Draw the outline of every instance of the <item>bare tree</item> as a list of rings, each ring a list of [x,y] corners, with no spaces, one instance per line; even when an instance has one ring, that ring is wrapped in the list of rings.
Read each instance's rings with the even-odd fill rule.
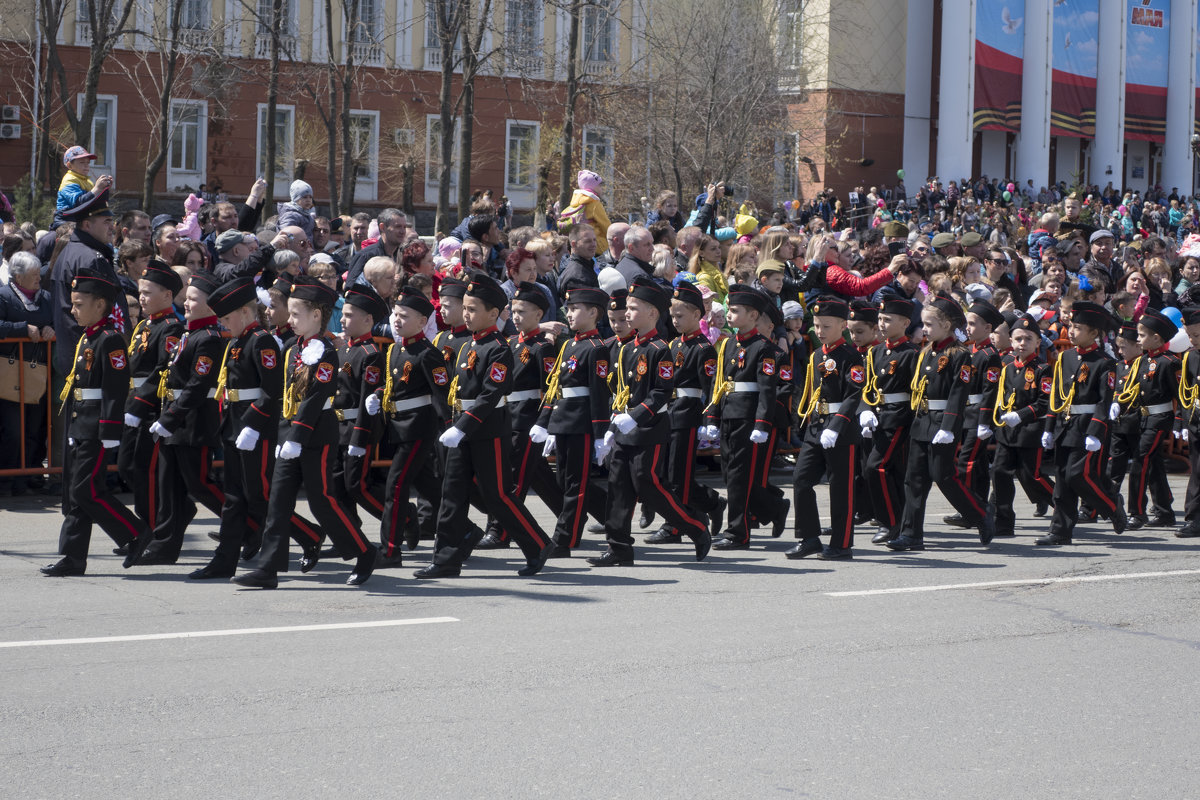
[[[567,7],[569,15],[569,28],[567,42],[565,97],[560,149],[559,182],[559,198],[560,206],[565,209],[569,204],[572,191],[573,150],[575,131],[575,114],[581,91],[578,75],[580,26],[585,0],[572,0]]]

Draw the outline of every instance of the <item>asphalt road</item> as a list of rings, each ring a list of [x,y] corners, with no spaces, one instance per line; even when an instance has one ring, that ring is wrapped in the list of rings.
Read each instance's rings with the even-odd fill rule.
[[[294,571],[276,592],[241,590],[227,583],[191,583],[183,575],[208,559],[214,519],[198,518],[178,567],[122,570],[107,538],[97,531],[87,577],[47,580],[35,568],[53,559],[59,521],[57,508],[13,498],[0,511],[0,798],[329,798],[333,797],[860,798],[1199,798],[1200,542],[1149,529],[1116,538],[1105,525],[1081,527],[1074,547],[1046,551],[1031,544],[1046,526],[1021,505],[1019,536],[982,549],[973,534],[940,525],[948,506],[934,491],[925,553],[895,554],[871,545],[861,529],[853,563],[789,562],[781,554],[793,541],[756,538],[754,549],[694,562],[689,545],[640,549],[637,567],[596,572],[576,557],[527,580],[514,575],[523,562],[516,549],[474,555],[463,578],[418,584],[408,569],[379,572],[360,590],[342,586],[348,566],[324,563],[307,576]],[[130,636],[237,630],[237,635],[43,644],[48,640]],[[330,628],[251,633],[245,630],[315,625]],[[400,620],[424,624],[344,627],[354,623]],[[1182,476],[1172,476],[1177,499],[1183,496]],[[932,591],[871,592],[958,585]]]

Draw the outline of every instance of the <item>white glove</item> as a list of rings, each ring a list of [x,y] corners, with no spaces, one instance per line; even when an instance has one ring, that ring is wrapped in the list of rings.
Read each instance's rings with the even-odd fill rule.
[[[861,436],[865,439],[869,439],[873,437],[874,430],[870,428],[864,427],[860,429]]]
[[[169,438],[173,434],[163,426],[160,421],[156,421],[151,425],[150,432],[163,438]]]
[[[547,429],[539,425],[534,425],[529,432],[529,437],[533,443],[544,443],[548,437],[548,433]]]
[[[439,442],[448,448],[455,448],[459,446],[466,434],[460,429],[452,426],[439,436]]]
[[[1087,436],[1085,439],[1085,449],[1090,452],[1094,452],[1099,451],[1102,447],[1102,442],[1097,438],[1093,436]]]
[[[281,450],[282,445],[278,444],[277,445],[274,452],[275,456],[278,460]]]
[[[141,424],[141,418],[125,412],[124,419],[124,423],[127,427],[136,428]]]
[[[542,453],[543,457],[547,458],[556,451],[556,437],[550,434],[545,440],[545,442]]]
[[[374,416],[378,414],[382,407],[382,402],[378,395],[372,392],[365,400],[365,409],[369,415]]]
[[[1041,444],[1042,448],[1048,450],[1054,448],[1054,437],[1053,433],[1047,432],[1043,432],[1041,436]]]
[[[239,433],[236,439],[235,444],[238,450],[247,451],[254,449],[260,436],[259,432],[249,427],[244,427]]]
[[[932,440],[932,444],[939,445],[951,444],[954,440],[953,434],[945,430],[939,430],[934,436]]]
[[[992,428],[986,425],[977,425],[977,437],[980,441],[984,441],[991,437],[993,434]]]
[[[120,443],[119,440],[101,440],[102,447],[107,450],[114,450],[118,449]]]
[[[612,419],[613,424],[621,434],[626,434],[633,430],[637,425],[636,421],[629,413],[620,413]]]
[[[278,453],[278,457],[283,460],[289,460],[297,458],[301,453],[302,449],[301,445],[297,442],[289,440],[281,445]]]
[[[367,453],[366,448],[353,445],[349,445],[347,451],[348,455],[352,457],[364,457]]]
[[[594,460],[596,464],[602,464],[607,458],[611,450],[611,446],[607,444],[604,440],[594,442]]]
[[[1021,422],[1020,414],[1014,411],[1004,413],[1001,418],[1003,423],[1008,427],[1012,428],[1018,426]]]
[[[1119,418],[1121,411],[1121,407],[1118,402],[1114,402],[1110,405],[1109,412],[1109,417],[1110,421],[1114,421]]]
[[[68,443],[71,447],[75,446],[75,440],[72,438],[68,438]]]
[[[719,441],[720,437],[720,431],[718,427],[714,425],[707,425],[699,428],[699,435],[704,439],[714,442]]]
[[[838,439],[838,432],[827,429],[822,431],[820,438],[820,443],[823,449],[829,449],[835,446]]]
[[[878,425],[878,419],[874,412],[869,410],[865,410],[860,414],[859,421],[860,425],[864,431],[865,436],[867,430],[874,431]]]
[[[615,434],[610,430],[605,433],[602,442],[605,445],[606,451],[611,451],[615,443]]]
[[[1189,430],[1185,428],[1180,431],[1180,437],[1183,442],[1189,442]]]
[[[749,438],[752,443],[757,444],[763,444],[767,442],[769,438],[769,434],[766,431],[758,430],[757,429],[752,431]]]

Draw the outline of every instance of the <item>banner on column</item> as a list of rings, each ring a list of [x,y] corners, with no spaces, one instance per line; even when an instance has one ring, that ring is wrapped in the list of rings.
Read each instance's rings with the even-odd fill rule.
[[[1054,17],[1053,32],[1054,39],[1051,132],[1052,136],[1095,137],[1095,122],[1099,17],[1096,0],[1056,0],[1053,10]]]
[[[1126,98],[1125,135],[1128,140],[1163,142],[1165,138],[1166,102],[1168,75],[1170,0],[1128,0],[1126,59]]]
[[[1196,118],[1194,125],[1194,134],[1200,135],[1200,7],[1197,8],[1197,19],[1193,28],[1197,41],[1197,55],[1195,67],[1196,71],[1196,99],[1194,111]]]
[[[976,12],[974,129],[1019,132],[1021,121],[1021,106],[1025,0],[976,0]]]

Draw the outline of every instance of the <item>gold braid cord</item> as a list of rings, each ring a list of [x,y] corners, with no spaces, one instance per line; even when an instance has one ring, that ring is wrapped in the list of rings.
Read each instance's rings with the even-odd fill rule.
[[[927,411],[927,401],[925,397],[928,382],[928,378],[923,375],[922,370],[923,361],[926,354],[926,350],[922,350],[918,358],[913,377],[910,382],[911,397],[910,402],[910,407],[915,411]]]

